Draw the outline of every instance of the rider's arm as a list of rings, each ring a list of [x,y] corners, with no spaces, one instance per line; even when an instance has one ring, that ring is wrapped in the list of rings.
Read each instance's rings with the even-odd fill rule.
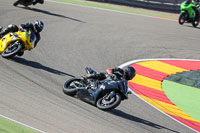
[[[186,0],[186,3],[184,4],[188,4],[187,5],[191,3],[193,1],[191,0]]]
[[[37,38],[35,42],[34,47],[36,47],[41,38],[39,33],[36,33],[36,38]]]
[[[28,23],[24,24],[20,24],[19,27],[20,30],[24,29],[29,30],[30,29],[34,31],[34,27],[32,23]]]
[[[106,74],[104,73],[92,73],[94,74],[89,74],[88,73],[87,78],[91,78],[95,79],[102,80],[106,79]]]

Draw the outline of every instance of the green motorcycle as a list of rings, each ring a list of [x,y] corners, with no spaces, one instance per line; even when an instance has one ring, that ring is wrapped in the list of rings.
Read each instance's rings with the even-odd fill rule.
[[[199,15],[198,17],[194,17],[196,16],[196,12],[194,11],[193,7],[196,7],[196,4],[192,3],[187,4],[187,2],[183,2],[180,6],[181,13],[179,17],[179,24],[181,24],[181,25],[185,23],[185,22],[192,23],[193,26],[195,27],[199,25]],[[199,11],[200,13],[200,7],[197,7],[197,8]]]

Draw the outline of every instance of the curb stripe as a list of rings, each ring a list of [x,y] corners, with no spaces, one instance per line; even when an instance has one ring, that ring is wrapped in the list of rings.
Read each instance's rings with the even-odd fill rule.
[[[143,76],[154,79],[160,81],[162,81],[165,77],[169,76],[167,74],[154,70],[151,69],[140,65],[138,64],[132,64],[134,65],[129,65],[135,68],[137,70],[136,73]]]
[[[142,95],[138,95],[141,97],[146,101],[147,101],[159,109],[164,111],[166,113],[170,115],[174,115],[182,118],[196,122],[199,122],[197,121],[190,116],[183,112],[182,110],[175,106],[161,101],[154,99],[152,99],[148,97]]]
[[[146,62],[141,62],[136,64],[139,64],[145,67],[155,70],[165,73],[170,75],[172,74],[176,74],[178,72],[188,71],[185,69],[183,69],[169,64],[163,63],[165,62],[155,61],[150,61]]]
[[[136,74],[136,75],[132,80],[128,81],[131,82],[145,86],[156,90],[163,91],[161,87],[161,82],[157,80],[152,79],[138,74]]]
[[[200,123],[199,122],[189,121],[191,120],[181,118],[177,116],[171,115],[169,116],[173,117],[183,123],[189,126],[198,131],[200,131]]]
[[[200,69],[200,62],[194,61],[176,61],[166,60],[162,60],[164,61],[160,61],[171,65],[177,66],[175,67],[179,67],[185,69],[192,70],[196,70]]]
[[[169,104],[176,105],[170,101],[166,96],[165,93],[160,91],[156,90],[143,86],[133,83],[130,83],[129,81],[129,85],[132,90],[139,95],[143,95],[150,98],[155,99],[160,101],[165,102]]]

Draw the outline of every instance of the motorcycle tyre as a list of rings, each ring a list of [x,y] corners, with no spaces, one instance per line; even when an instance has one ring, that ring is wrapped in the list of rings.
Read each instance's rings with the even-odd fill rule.
[[[9,48],[8,47],[3,51],[1,55],[2,55],[3,58],[9,58],[13,57],[19,53],[20,51],[21,53],[22,48],[22,44],[18,43],[18,45],[16,46],[18,46],[16,50],[10,53],[4,53],[7,51],[5,50]]]
[[[185,15],[186,17],[186,13],[181,13],[179,17],[179,20],[178,21],[180,25],[183,25],[184,24],[186,20]],[[183,21],[180,20],[184,19],[183,20]]]
[[[24,54],[24,50],[23,52],[20,52],[16,55],[20,56],[23,56]]]
[[[115,98],[116,98],[114,102],[110,105],[106,106],[101,105],[101,103],[103,99],[103,97],[99,98],[96,103],[97,108],[101,110],[106,111],[111,110],[117,107],[121,102],[121,95],[118,93],[116,93]]]
[[[64,85],[63,88],[63,92],[68,95],[71,96],[72,96],[76,95],[77,91],[77,90],[75,87],[74,89],[70,88],[71,89],[68,88],[71,83],[75,81],[81,81],[81,79],[79,78],[73,78],[68,80],[67,80]]]
[[[192,23],[193,27],[197,27],[199,24],[199,18],[196,20],[192,21]]]
[[[12,4],[14,5],[12,6],[17,6],[20,2],[20,0],[18,0]]]
[[[44,0],[41,0],[37,3],[44,4]]]

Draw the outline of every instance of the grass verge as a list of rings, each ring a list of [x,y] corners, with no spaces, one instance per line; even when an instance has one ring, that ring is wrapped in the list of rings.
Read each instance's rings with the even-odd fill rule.
[[[200,122],[200,101],[200,89],[193,87],[185,85],[171,81],[167,80],[164,80],[162,83],[162,87],[166,95],[176,106],[195,119]]]
[[[4,118],[0,117],[0,133],[38,133],[38,132],[34,130],[27,127],[21,125],[17,123],[11,121]]]
[[[177,20],[177,17],[173,16],[170,16],[157,13],[147,12],[149,11],[144,11],[134,10],[134,7],[133,9],[129,9],[121,7],[112,6],[107,4],[108,5],[99,3],[94,3],[86,1],[74,0],[50,0],[53,1],[68,3],[78,5],[86,6],[90,7],[94,7],[99,8],[111,10],[123,12],[130,13],[138,14],[143,15],[152,16],[157,17],[170,19],[175,20]]]

